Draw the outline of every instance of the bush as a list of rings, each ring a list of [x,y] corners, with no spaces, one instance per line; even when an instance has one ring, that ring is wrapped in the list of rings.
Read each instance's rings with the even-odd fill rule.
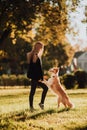
[[[13,86],[17,85],[17,79],[16,75],[11,75],[9,76],[9,80],[8,84],[11,86]]]
[[[17,78],[17,83],[18,85],[22,85],[26,86],[30,85],[30,82],[28,78],[24,75],[18,75]]]
[[[75,77],[73,74],[67,74],[63,75],[63,76],[62,80],[63,79],[62,83],[64,84],[65,88],[70,89],[74,88],[76,84]]]
[[[75,75],[74,73],[78,86],[78,88],[85,88],[87,85],[87,72],[80,70],[79,70],[75,72]]]
[[[0,76],[0,86],[29,86],[30,85],[30,81],[25,75],[21,75],[15,76],[17,75],[12,75],[2,74],[4,75]]]
[[[24,85],[24,78],[26,78],[22,75],[18,75],[17,78],[17,84],[20,85]]]
[[[1,85],[6,86],[8,86],[9,79],[8,75],[4,74],[1,76]]]

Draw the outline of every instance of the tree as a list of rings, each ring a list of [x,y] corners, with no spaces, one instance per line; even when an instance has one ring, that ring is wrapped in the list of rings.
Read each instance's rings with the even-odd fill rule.
[[[35,23],[34,22],[40,13],[41,13],[40,17],[44,17],[45,19],[45,24],[46,26],[53,25],[53,27],[48,31],[55,32],[52,30],[55,30],[57,25],[58,25],[62,26],[60,28],[62,29],[56,28],[63,31],[61,32],[65,31],[67,26],[63,26],[67,24],[67,13],[66,0],[60,1],[62,0],[14,0],[16,1],[12,0],[1,0],[0,3],[0,45],[2,45],[2,44],[5,39],[10,33],[14,31],[16,35],[14,35],[14,39],[17,35],[23,34],[27,34],[27,31],[28,33],[30,29],[31,31]],[[76,5],[76,1],[77,2],[79,1],[73,0],[72,3],[72,5]],[[33,20],[33,24],[32,26],[32,22]],[[59,30],[58,32],[60,32]],[[59,34],[60,36],[60,33]],[[52,37],[52,34],[51,35]]]
[[[55,50],[57,51],[55,54],[58,54],[57,57],[55,59],[55,55],[54,55],[53,59],[55,60],[58,59],[59,64],[65,64],[65,59],[67,63],[68,62],[71,55],[70,53],[69,53],[72,48],[71,46],[67,45],[67,41],[65,35],[67,27],[68,27],[67,12],[66,0],[60,1],[62,0],[14,0],[1,0],[0,3],[0,49],[4,51],[5,51],[8,56],[11,56],[19,59],[18,56],[19,54],[20,56],[20,60],[22,60],[21,56],[22,57],[23,56],[21,52],[22,52],[23,48],[23,42],[21,42],[22,38],[25,42],[32,43],[35,41],[39,40],[43,42],[47,48],[48,54],[45,56],[48,56],[48,59],[46,60],[50,59],[50,54],[52,57],[52,52],[51,50],[49,54],[49,48],[51,48],[55,46]],[[72,3],[72,5],[76,5],[75,0],[73,0]],[[63,54],[64,56],[61,55],[61,60],[58,56],[61,54]],[[58,51],[58,50],[62,49],[61,50],[59,55]],[[21,43],[18,43],[18,39],[21,39],[19,42]],[[25,45],[25,50],[27,49]],[[53,46],[51,45],[49,44],[53,44]],[[21,50],[21,51],[17,51],[17,50]],[[8,40],[9,38],[9,42]],[[12,52],[12,56],[11,54]]]
[[[48,69],[53,66],[59,66],[59,67],[63,65],[67,65],[66,66],[70,65],[73,55],[74,50],[73,49],[70,45],[69,43],[59,43],[55,45],[51,43],[50,44],[45,46],[45,50],[44,57],[46,58],[42,59],[45,61],[42,63],[45,63],[44,67]]]

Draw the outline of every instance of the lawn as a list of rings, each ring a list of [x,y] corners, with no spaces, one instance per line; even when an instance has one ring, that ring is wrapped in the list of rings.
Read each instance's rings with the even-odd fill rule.
[[[64,109],[64,106],[61,104],[60,108],[57,108],[57,101],[55,96],[49,89],[45,102],[45,109],[41,111],[38,105],[39,101],[40,101],[41,93],[42,90],[38,88],[35,95],[34,102],[34,107],[37,109],[33,112],[31,112],[29,111],[28,100],[29,92],[29,88],[23,89],[24,88],[20,88],[22,89],[16,88],[9,89],[11,88],[7,89],[0,89],[0,130],[87,130],[87,89],[68,90],[66,90],[71,100],[75,105],[75,108],[68,110],[70,109]]]

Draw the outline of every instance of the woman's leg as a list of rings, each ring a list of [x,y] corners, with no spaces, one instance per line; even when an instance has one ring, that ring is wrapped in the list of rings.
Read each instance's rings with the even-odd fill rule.
[[[29,98],[29,103],[31,110],[33,107],[33,102],[34,96],[36,89],[37,85],[37,81],[35,80],[31,80],[31,88]]]
[[[42,96],[41,97],[41,101],[39,105],[42,104],[44,105],[45,98],[48,90],[48,88],[44,83],[40,82],[38,82],[38,87],[39,85],[42,89],[43,88]],[[41,107],[41,106],[40,105],[40,107]]]

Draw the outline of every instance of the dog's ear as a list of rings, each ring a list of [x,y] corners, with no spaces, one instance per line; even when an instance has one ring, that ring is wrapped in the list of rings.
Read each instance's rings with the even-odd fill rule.
[[[50,71],[48,72],[53,72],[53,68],[52,68],[48,70]]]
[[[58,68],[54,68],[56,72],[57,73],[59,69]]]
[[[46,75],[44,75],[43,78],[44,80],[48,80],[49,77]]]
[[[59,72],[59,68],[55,67],[52,68],[48,71],[51,72],[58,73]]]

